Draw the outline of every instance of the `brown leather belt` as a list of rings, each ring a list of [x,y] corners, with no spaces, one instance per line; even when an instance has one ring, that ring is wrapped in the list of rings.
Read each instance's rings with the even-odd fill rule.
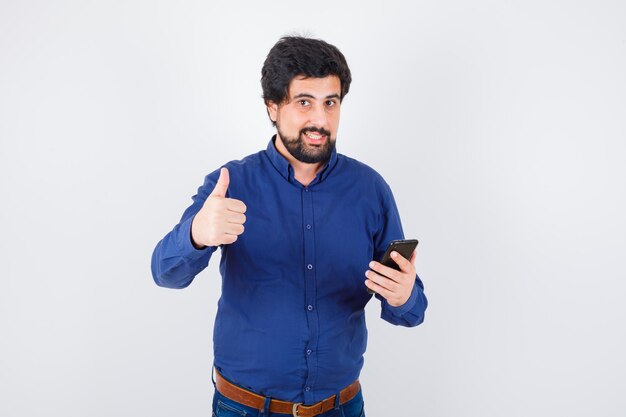
[[[331,410],[334,408],[336,395],[330,397],[310,406],[305,406],[300,403],[296,403],[272,399],[270,403],[269,411],[273,413],[291,414],[295,417],[313,417]],[[231,383],[225,379],[215,369],[216,379],[216,387],[219,393],[228,398],[236,402],[263,411],[265,403],[265,397],[239,387]],[[340,404],[342,405],[355,397],[361,388],[358,380],[347,387],[340,391]]]

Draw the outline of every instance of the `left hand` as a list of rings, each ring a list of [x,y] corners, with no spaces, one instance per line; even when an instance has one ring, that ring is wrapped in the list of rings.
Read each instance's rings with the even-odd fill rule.
[[[366,279],[365,284],[368,288],[384,297],[390,306],[397,307],[402,306],[409,298],[412,292],[414,286],[416,274],[414,263],[416,256],[416,252],[414,251],[409,261],[395,251],[390,254],[392,258],[400,268],[400,271],[385,266],[373,260],[369,265],[371,269],[365,272]]]

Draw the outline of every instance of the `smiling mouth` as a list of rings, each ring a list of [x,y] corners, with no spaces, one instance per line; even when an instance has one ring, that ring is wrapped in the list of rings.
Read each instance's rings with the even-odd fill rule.
[[[307,132],[305,133],[309,138],[314,139],[320,139],[324,136],[322,135],[317,133],[311,132]]]
[[[324,135],[319,133],[313,132],[305,132],[304,134],[311,144],[319,144],[327,137]]]

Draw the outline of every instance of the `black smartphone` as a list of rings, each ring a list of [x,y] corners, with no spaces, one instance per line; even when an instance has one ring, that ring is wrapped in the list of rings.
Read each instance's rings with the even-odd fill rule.
[[[397,264],[391,257],[391,252],[395,251],[408,260],[412,255],[415,249],[418,244],[418,240],[414,239],[406,239],[404,240],[397,240],[391,241],[385,253],[381,259],[380,263],[393,269],[400,270],[399,266]]]
[[[380,261],[380,263],[393,269],[400,270],[399,266],[397,264],[391,257],[391,253],[395,251],[405,258],[409,260],[419,241],[415,239],[406,239],[404,240],[397,240],[391,241],[384,254]],[[367,290],[371,295],[376,293],[368,288]]]

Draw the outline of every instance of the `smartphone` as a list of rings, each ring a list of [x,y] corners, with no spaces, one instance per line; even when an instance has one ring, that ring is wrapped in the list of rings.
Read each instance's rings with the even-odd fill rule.
[[[380,261],[380,263],[393,269],[400,270],[399,266],[397,264],[391,257],[391,252],[395,251],[408,260],[412,255],[419,242],[415,239],[407,239],[405,240],[395,240],[390,243],[385,253]]]
[[[418,240],[414,239],[407,239],[403,240],[397,240],[391,241],[379,263],[399,271],[400,269],[396,262],[391,257],[391,253],[395,251],[405,258],[409,260],[418,243]],[[367,290],[371,295],[376,293],[368,288]]]

